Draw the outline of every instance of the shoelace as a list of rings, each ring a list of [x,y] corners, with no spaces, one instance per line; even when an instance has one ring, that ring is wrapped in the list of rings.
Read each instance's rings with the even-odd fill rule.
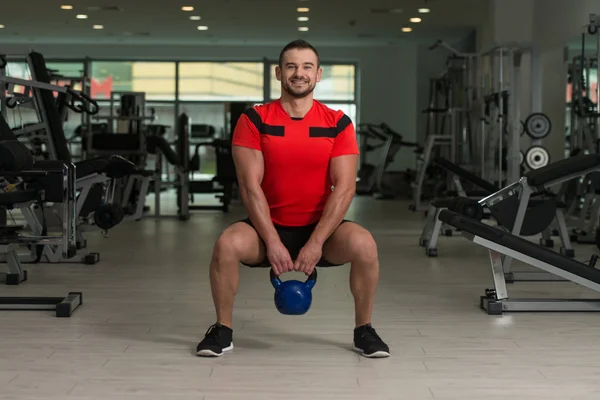
[[[380,341],[381,339],[372,326],[366,326],[361,334],[362,337],[370,339],[372,341]]]
[[[210,335],[215,338],[219,337],[218,336],[217,324],[214,324],[213,325],[209,327],[205,334],[205,337],[207,337]]]

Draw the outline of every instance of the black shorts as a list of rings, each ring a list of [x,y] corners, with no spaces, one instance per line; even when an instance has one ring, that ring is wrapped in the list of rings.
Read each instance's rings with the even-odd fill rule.
[[[282,226],[275,224],[275,228],[283,244],[289,252],[292,260],[295,261],[300,251],[310,238],[317,224],[313,224],[305,226],[294,227]],[[249,267],[256,268],[267,268],[271,266],[267,258],[256,265],[243,264]],[[321,258],[316,266],[321,267],[332,267],[339,266],[342,264],[333,264],[322,258]],[[243,222],[255,228],[249,218],[237,222]],[[340,225],[346,222],[351,222],[344,219]]]

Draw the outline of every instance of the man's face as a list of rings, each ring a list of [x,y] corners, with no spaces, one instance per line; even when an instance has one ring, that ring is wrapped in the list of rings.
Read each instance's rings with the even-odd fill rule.
[[[283,57],[281,67],[277,66],[276,71],[277,78],[281,83],[283,89],[291,96],[295,98],[304,98],[315,90],[316,83],[320,81],[322,71],[318,64],[317,55],[310,49],[293,49],[286,52]]]

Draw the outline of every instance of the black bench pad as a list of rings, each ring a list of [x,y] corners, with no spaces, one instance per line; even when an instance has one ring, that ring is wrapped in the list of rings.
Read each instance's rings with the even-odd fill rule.
[[[483,179],[467,170],[452,162],[442,157],[438,157],[432,162],[451,172],[463,179],[476,185],[490,193],[487,194],[495,193],[500,189],[490,182]]]
[[[0,191],[0,205],[11,207],[17,204],[21,203],[25,203],[29,201],[36,201],[40,200],[40,196],[39,191],[35,190],[15,190],[4,193]]]
[[[467,190],[466,192],[465,190],[466,197],[479,197],[481,198],[486,197],[492,193],[492,192],[485,191],[479,190]],[[448,197],[458,197],[459,195],[457,191],[448,191],[444,194]]]
[[[561,269],[596,283],[600,284],[600,270],[591,267],[541,246],[535,244],[529,241],[499,229],[463,216],[450,210],[444,209],[438,215],[439,220],[458,229],[475,235],[493,242]]]
[[[600,155],[592,154],[587,155],[580,155],[561,160],[525,174],[528,182],[531,186],[538,187],[553,181],[572,174],[583,173],[588,170],[596,167],[600,169]]]

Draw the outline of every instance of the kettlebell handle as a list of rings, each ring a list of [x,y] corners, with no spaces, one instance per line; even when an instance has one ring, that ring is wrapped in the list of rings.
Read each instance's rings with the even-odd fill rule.
[[[317,278],[317,270],[318,269],[314,268],[312,273],[310,274],[305,282],[305,285],[310,289],[311,289],[315,286]],[[270,279],[273,286],[276,290],[282,283],[282,282],[278,276],[276,276],[272,268],[270,268]]]

